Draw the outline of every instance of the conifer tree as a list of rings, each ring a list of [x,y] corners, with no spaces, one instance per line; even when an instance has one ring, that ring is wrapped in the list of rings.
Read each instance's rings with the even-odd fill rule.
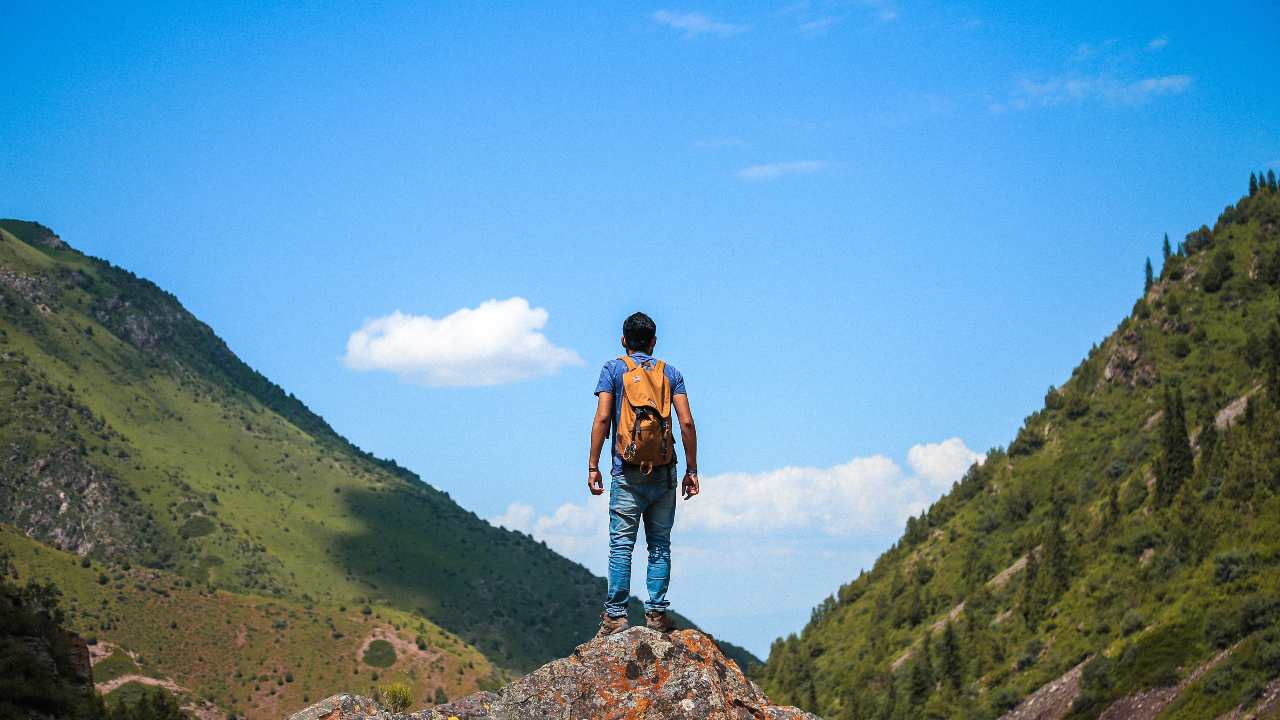
[[[954,691],[959,692],[963,682],[963,660],[961,656],[958,639],[952,622],[947,622],[944,627],[939,652],[940,658],[939,669],[944,679]]]
[[[1163,260],[1167,263],[1172,254],[1172,250],[1167,233],[1165,233],[1163,238],[1162,253]]]
[[[1257,194],[1258,190],[1258,183],[1257,178],[1254,173],[1251,172],[1249,180],[1249,196],[1253,196]]]
[[[933,690],[935,683],[931,660],[932,651],[930,638],[931,632],[925,632],[921,648],[916,654],[912,664],[910,679],[910,701],[913,706],[921,705]]]
[[[1024,620],[1029,628],[1034,629],[1038,624],[1042,616],[1042,606],[1040,601],[1039,586],[1040,565],[1034,548],[1028,552],[1027,561],[1023,573],[1023,583],[1019,592],[1019,607]]]
[[[1161,437],[1161,452],[1156,464],[1156,489],[1155,498],[1157,506],[1167,506],[1172,500],[1180,486],[1194,472],[1194,460],[1187,432],[1181,388],[1177,386],[1166,388]]]
[[[1268,366],[1268,393],[1273,405],[1280,405],[1280,334],[1277,330],[1277,325],[1273,323],[1269,330],[1267,340]]]
[[[1069,587],[1071,563],[1066,540],[1057,517],[1051,517],[1045,531],[1043,541],[1043,561],[1039,568],[1040,594],[1045,605],[1051,604]]]
[[[1144,294],[1150,290],[1154,283],[1153,268],[1150,258],[1146,258],[1145,269]]]
[[[1216,419],[1212,410],[1206,407],[1201,422],[1201,430],[1197,440],[1200,450],[1199,467],[1203,469],[1208,467],[1212,460],[1218,444],[1218,433],[1216,425]],[[1202,469],[1201,475],[1205,474]]]
[[[1273,192],[1277,191],[1277,177],[1274,170],[1267,170],[1267,188]]]
[[[1119,496],[1118,485],[1113,482],[1110,486],[1108,492],[1104,518],[1105,525],[1109,526],[1115,522],[1119,518],[1121,511],[1119,501]]]

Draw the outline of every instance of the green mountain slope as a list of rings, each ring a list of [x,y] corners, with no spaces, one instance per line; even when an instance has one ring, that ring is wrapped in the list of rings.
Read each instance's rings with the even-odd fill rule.
[[[43,542],[100,561],[143,565],[230,592],[336,606],[382,605],[425,618],[471,643],[502,669],[524,670],[565,654],[594,631],[604,581],[524,535],[493,527],[405,469],[358,450],[292,396],[240,361],[215,334],[159,287],[126,271],[71,249],[46,228],[34,223],[0,220],[0,448],[0,520]],[[743,664],[754,659],[736,650]]]
[[[1055,717],[1096,717],[1110,704],[1143,689],[1176,687],[1159,717],[1210,718],[1258,699],[1280,672],[1280,246],[1280,192],[1265,186],[1222,213],[1215,226],[1190,233],[1112,336],[1093,348],[1061,388],[1050,388],[1044,407],[1031,415],[1007,449],[996,449],[921,517],[910,520],[903,537],[866,572],[819,606],[801,634],[776,641],[758,680],[777,702],[793,702],[831,718],[997,718],[1029,694],[1079,666],[1080,693],[1066,692]],[[1205,664],[1230,647],[1217,665]]]
[[[100,563],[51,548],[0,524],[0,570],[11,565],[22,579],[53,584],[61,594],[60,605],[68,627],[92,642],[93,680],[109,704],[137,689],[156,682],[189,708],[207,710],[219,716],[279,718],[340,688],[370,693],[381,684],[397,681],[411,685],[417,698],[458,697],[498,682],[492,666],[477,649],[415,615],[384,606],[329,605],[215,590],[204,584],[165,571]],[[393,646],[390,662],[367,662],[365,651],[379,639]]]

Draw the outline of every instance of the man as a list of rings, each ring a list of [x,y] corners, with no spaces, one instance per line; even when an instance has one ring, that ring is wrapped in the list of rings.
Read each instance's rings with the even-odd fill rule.
[[[670,532],[674,523],[677,461],[671,432],[670,409],[674,408],[688,465],[681,486],[685,501],[699,494],[696,432],[681,372],[652,356],[656,343],[656,325],[652,319],[639,311],[625,319],[621,341],[625,355],[604,365],[595,390],[598,402],[591,430],[587,485],[592,495],[604,494],[604,485],[598,461],[605,438],[611,436],[610,535],[607,596],[597,637],[626,630],[632,553],[641,520],[644,524],[648,550],[646,626],[664,633],[673,629],[666,597],[670,576]]]

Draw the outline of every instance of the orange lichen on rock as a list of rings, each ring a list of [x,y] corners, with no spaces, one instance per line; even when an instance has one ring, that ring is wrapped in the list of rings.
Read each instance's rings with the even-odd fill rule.
[[[711,637],[695,630],[679,630],[665,635],[641,626],[584,643],[569,657],[551,662],[496,692],[482,692],[408,716],[341,715],[333,720],[542,720],[546,718],[568,718],[580,720],[820,720],[815,716],[793,707],[775,706],[732,660],[724,655]],[[319,720],[320,715],[306,713],[336,699],[332,698],[295,716],[291,720]],[[367,707],[355,702],[336,704],[363,712]]]

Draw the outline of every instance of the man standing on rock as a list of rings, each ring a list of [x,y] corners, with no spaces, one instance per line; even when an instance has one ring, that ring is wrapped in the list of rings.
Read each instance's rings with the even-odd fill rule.
[[[621,341],[625,354],[604,364],[595,391],[598,401],[591,431],[587,486],[592,495],[604,494],[604,486],[598,462],[603,444],[612,427],[612,461],[609,505],[610,535],[607,596],[597,637],[612,634],[628,628],[627,602],[630,595],[631,559],[639,525],[643,519],[648,549],[646,626],[664,633],[673,629],[666,598],[670,577],[670,533],[675,517],[677,464],[671,418],[673,406],[679,423],[687,465],[681,488],[686,501],[699,493],[696,432],[681,372],[652,356],[656,341],[656,325],[649,316],[637,311],[624,321]]]

